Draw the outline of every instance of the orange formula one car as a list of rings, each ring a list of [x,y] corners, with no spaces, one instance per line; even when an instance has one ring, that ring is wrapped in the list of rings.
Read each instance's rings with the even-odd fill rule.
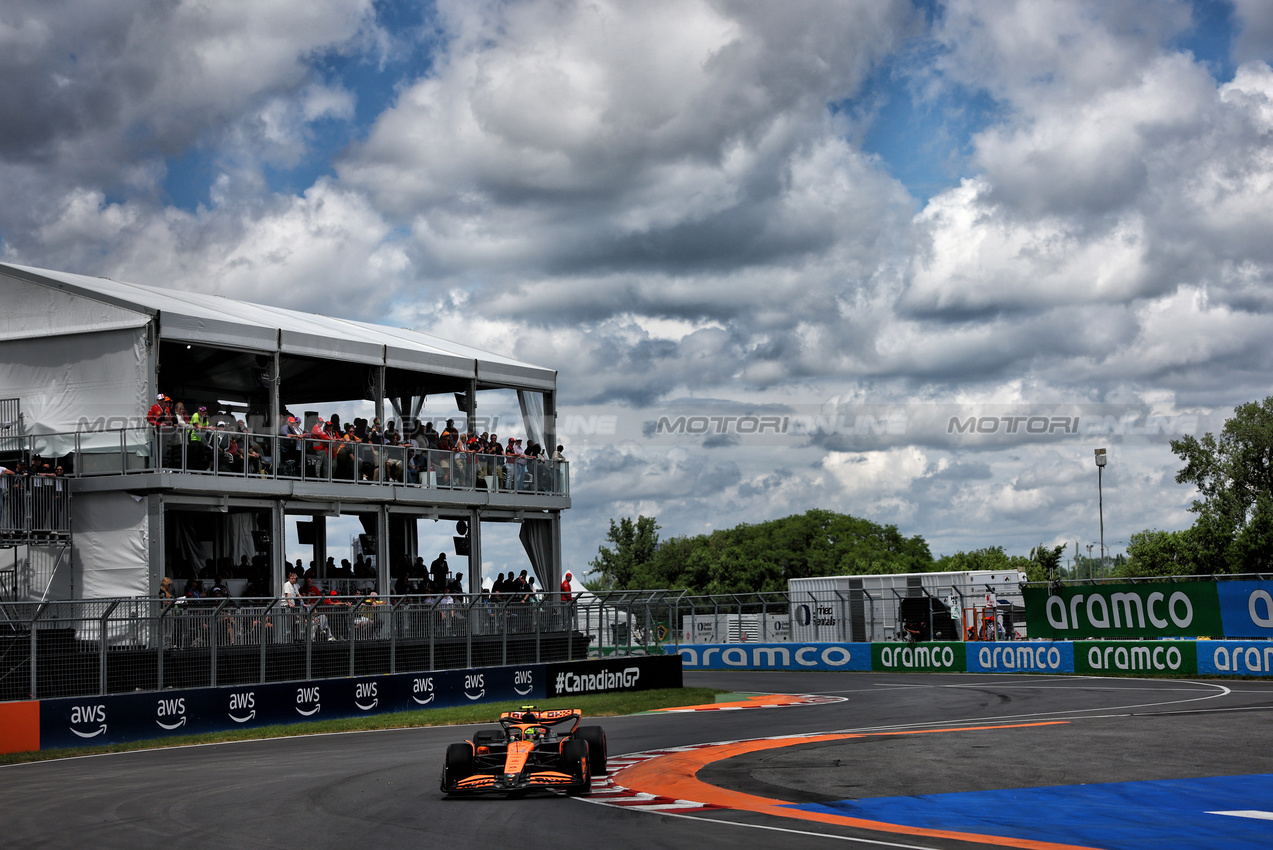
[[[560,789],[579,796],[591,793],[591,776],[606,775],[607,746],[604,730],[598,726],[578,726],[583,714],[579,709],[541,710],[534,706],[524,706],[517,711],[501,713],[500,728],[480,730],[468,741],[448,746],[440,784],[441,790],[450,795],[486,792],[514,792],[519,794],[534,789]]]

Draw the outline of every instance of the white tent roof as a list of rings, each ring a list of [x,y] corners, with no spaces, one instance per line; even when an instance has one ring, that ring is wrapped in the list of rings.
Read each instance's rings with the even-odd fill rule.
[[[120,326],[119,310],[139,314],[137,324],[144,324],[149,317],[158,316],[161,338],[174,341],[343,360],[458,377],[472,377],[485,384],[544,390],[555,389],[555,371],[420,332],[301,312],[195,292],[181,291],[9,264],[0,263],[0,272],[117,308],[95,318],[104,328]]]

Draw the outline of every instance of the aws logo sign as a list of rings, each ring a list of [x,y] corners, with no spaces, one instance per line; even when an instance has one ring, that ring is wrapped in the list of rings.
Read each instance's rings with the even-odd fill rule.
[[[533,689],[533,670],[525,669],[527,670],[517,670],[514,674],[514,689],[517,694],[523,696],[529,695]]]
[[[256,718],[256,696],[254,690],[244,693],[234,693],[230,695],[228,716],[233,722],[241,724]]]
[[[362,711],[369,711],[377,707],[378,703],[377,687],[377,683],[373,681],[369,682],[357,683],[355,687],[354,703],[357,708]]]
[[[185,700],[183,697],[158,699],[156,722],[158,726],[166,730],[172,731],[185,725],[187,721]]]
[[[295,709],[300,714],[307,717],[316,715],[321,709],[321,701],[320,688],[316,686],[298,688],[296,692]]]
[[[485,696],[484,674],[479,673],[465,675],[464,688],[464,696],[471,701],[475,701],[480,699]]]
[[[71,707],[69,731],[81,738],[93,738],[106,733],[108,729],[106,707],[103,703],[95,705],[75,705]]]

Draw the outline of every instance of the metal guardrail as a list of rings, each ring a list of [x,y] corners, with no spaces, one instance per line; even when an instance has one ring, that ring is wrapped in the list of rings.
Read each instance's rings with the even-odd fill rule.
[[[70,534],[70,487],[65,478],[39,475],[17,474],[0,474],[0,543],[19,543],[42,537],[60,537]]]
[[[290,605],[279,599],[112,599],[35,603],[0,602],[0,700],[89,695],[361,675],[371,675],[586,658],[590,639],[576,629],[577,606],[549,598],[527,599],[513,595],[477,594],[451,597],[311,597]]]
[[[23,452],[30,457],[56,458],[65,464],[68,477],[118,476],[163,471],[238,478],[262,478],[366,484],[392,484],[411,487],[557,495],[569,496],[569,463],[545,459],[350,442],[223,430],[147,426],[123,429],[31,435],[21,438]]]

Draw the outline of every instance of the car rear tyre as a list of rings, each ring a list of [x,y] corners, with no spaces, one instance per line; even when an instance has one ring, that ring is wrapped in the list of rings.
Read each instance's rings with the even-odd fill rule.
[[[603,728],[599,726],[585,726],[578,729],[577,738],[588,743],[589,749],[589,759],[592,776],[605,776],[607,771],[607,749],[606,738]]]

